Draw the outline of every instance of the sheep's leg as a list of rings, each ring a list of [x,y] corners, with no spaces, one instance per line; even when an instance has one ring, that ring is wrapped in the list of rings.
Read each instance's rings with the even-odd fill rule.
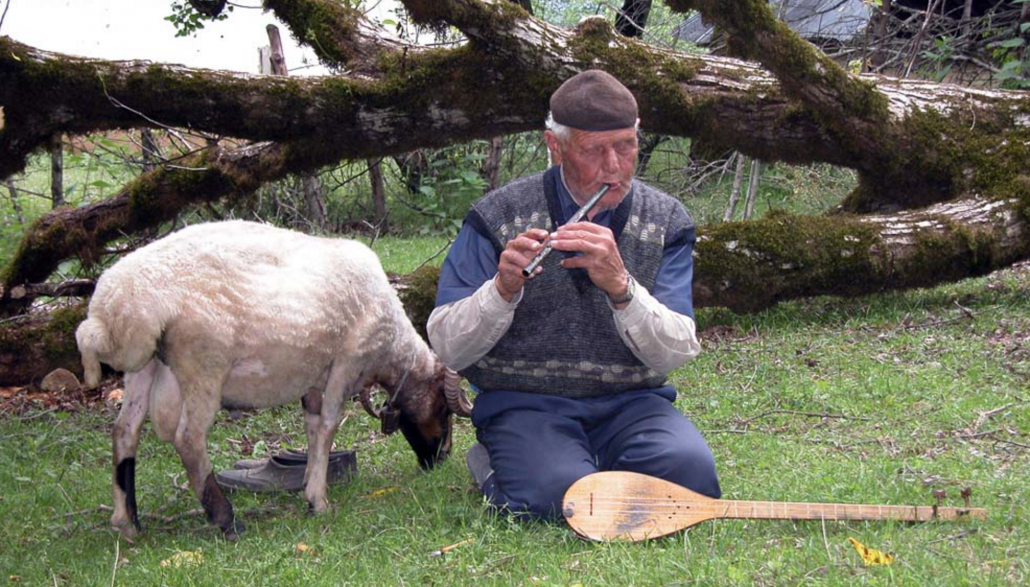
[[[311,461],[311,450],[319,440],[318,432],[321,421],[321,414],[323,390],[315,388],[311,388],[307,394],[302,398],[302,405],[305,415],[306,430],[308,443],[308,460]],[[311,471],[311,467],[305,467],[305,487],[307,487]]]
[[[205,384],[180,379],[183,395],[182,411],[175,435],[174,444],[186,470],[192,489],[202,505],[210,522],[220,528],[228,539],[235,539],[243,530],[243,524],[235,520],[232,506],[216,483],[207,452],[207,434],[220,406],[220,390],[221,382],[215,385]]]
[[[327,484],[328,457],[332,442],[340,423],[340,410],[345,391],[350,389],[359,378],[360,370],[352,365],[338,366],[333,365],[330,371],[325,391],[322,396],[320,415],[317,420],[309,414],[309,424],[314,430],[314,439],[309,437],[309,457],[306,472],[305,496],[312,511],[316,513],[325,513],[328,509]]]
[[[133,536],[140,528],[135,492],[135,459],[139,441],[141,426],[147,415],[150,389],[155,379],[158,363],[154,358],[141,371],[125,374],[125,387],[122,407],[112,429],[113,459],[113,493],[114,511],[111,517],[111,525],[127,537]]]

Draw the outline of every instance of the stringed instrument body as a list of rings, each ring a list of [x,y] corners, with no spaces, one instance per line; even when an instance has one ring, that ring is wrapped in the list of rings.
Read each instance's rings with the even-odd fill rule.
[[[721,500],[702,495],[673,483],[642,474],[620,471],[597,472],[581,478],[568,489],[563,499],[563,513],[569,525],[582,537],[595,541],[618,540],[636,541],[657,538],[678,532],[701,522],[717,518],[811,520],[886,520],[913,521],[986,519],[986,510],[979,508],[956,508],[933,506],[899,506]]]

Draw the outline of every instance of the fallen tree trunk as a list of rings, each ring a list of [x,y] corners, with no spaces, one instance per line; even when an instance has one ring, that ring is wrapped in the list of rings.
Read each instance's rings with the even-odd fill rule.
[[[855,296],[890,290],[929,286],[984,274],[1030,257],[1030,218],[1019,200],[993,201],[982,199],[970,199],[935,205],[923,210],[888,215],[807,217],[775,215],[757,221],[716,224],[699,229],[694,280],[694,300],[697,307],[724,306],[740,313],[764,310],[780,301],[815,295]]]

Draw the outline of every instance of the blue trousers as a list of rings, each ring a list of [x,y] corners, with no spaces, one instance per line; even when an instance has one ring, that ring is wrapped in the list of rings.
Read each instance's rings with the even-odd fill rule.
[[[520,392],[494,391],[478,394],[472,416],[478,439],[487,449],[494,473],[482,486],[483,493],[494,506],[520,515],[537,518],[559,518],[564,493],[575,481],[588,474],[604,470],[632,471],[661,478],[717,499],[721,494],[713,455],[697,429],[673,404],[677,393],[671,386],[657,389],[635,391],[596,398],[572,399]]]

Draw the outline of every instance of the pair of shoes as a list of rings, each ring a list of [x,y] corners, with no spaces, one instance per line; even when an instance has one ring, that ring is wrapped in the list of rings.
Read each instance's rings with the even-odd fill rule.
[[[305,487],[304,475],[307,463],[307,454],[292,451],[261,460],[247,460],[238,462],[235,469],[216,473],[215,480],[220,487],[227,490],[242,490],[254,492],[299,491]],[[327,475],[327,483],[331,485],[346,480],[357,470],[356,455],[355,450],[334,452],[330,454]]]
[[[487,481],[494,472],[492,468],[489,453],[484,445],[477,443],[468,449],[466,456],[466,464],[478,488],[482,490]]]

